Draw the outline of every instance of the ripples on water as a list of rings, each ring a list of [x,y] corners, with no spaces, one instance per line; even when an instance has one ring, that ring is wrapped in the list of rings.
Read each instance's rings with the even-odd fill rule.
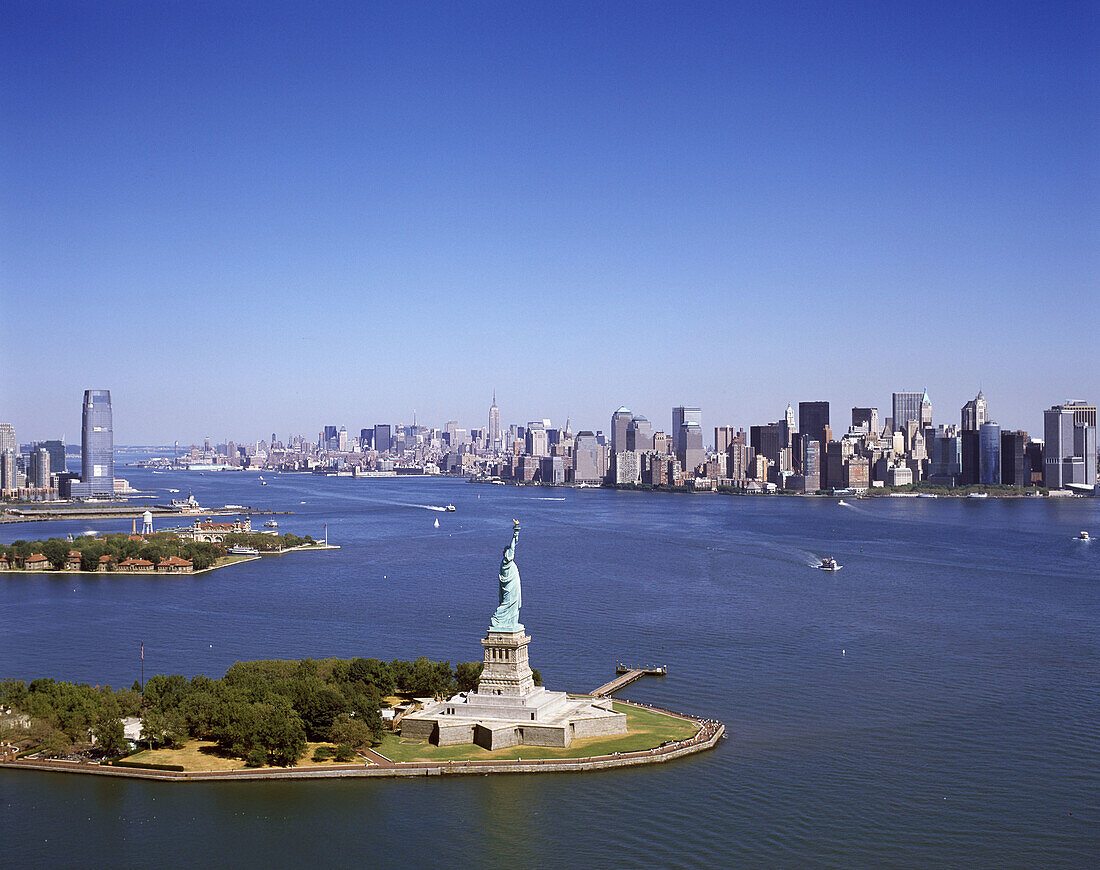
[[[695,497],[474,486],[455,481],[323,479],[272,475],[263,490],[251,475],[157,475],[126,469],[137,486],[192,488],[201,502],[267,505],[296,511],[279,529],[318,536],[325,522],[339,551],[267,559],[188,579],[10,575],[0,580],[0,673],[129,685],[138,675],[138,641],[145,642],[147,671],[220,674],[237,658],[346,656],[474,658],[496,598],[495,572],[514,515],[524,524],[518,555],[532,660],[552,687],[586,690],[607,680],[617,658],[669,663],[669,677],[640,681],[624,695],[722,719],[731,733],[715,752],[653,768],[582,776],[481,777],[451,781],[176,785],[0,772],[5,862],[83,865],[229,866],[378,863],[381,857],[424,866],[488,867],[657,866],[1096,866],[1100,688],[1097,631],[1100,547],[1071,540],[1082,527],[1100,531],[1097,501],[866,500],[845,510],[830,499]],[[4,541],[81,530],[78,524],[0,526]],[[845,566],[833,576],[812,567],[825,554]]]

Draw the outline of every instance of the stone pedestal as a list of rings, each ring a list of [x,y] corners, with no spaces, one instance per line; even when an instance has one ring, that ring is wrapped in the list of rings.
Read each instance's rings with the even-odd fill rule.
[[[535,687],[528,659],[528,645],[531,639],[521,627],[518,631],[497,631],[490,629],[486,638],[481,640],[484,652],[483,669],[477,689],[477,695],[523,697],[531,693]]]
[[[517,745],[568,747],[574,738],[626,733],[626,716],[614,711],[610,699],[569,698],[566,692],[552,692],[535,685],[528,659],[529,638],[520,626],[515,632],[490,630],[481,642],[484,650],[484,666],[476,692],[460,693],[441,703],[424,698],[424,710],[405,716],[401,726],[402,735],[443,745],[477,744],[487,749],[497,749]]]

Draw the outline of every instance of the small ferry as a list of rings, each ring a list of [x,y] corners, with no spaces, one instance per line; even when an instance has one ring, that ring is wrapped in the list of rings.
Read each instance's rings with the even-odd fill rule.
[[[265,528],[278,528],[278,522],[272,519],[264,523]]]
[[[982,492],[973,492],[969,493],[967,497],[973,499],[984,499],[988,498],[988,493]]]
[[[259,550],[253,547],[242,545],[236,545],[229,548],[227,552],[231,555],[254,556],[259,556]]]
[[[819,566],[821,570],[833,572],[840,570],[843,567],[838,564],[835,559],[828,557],[823,557]]]
[[[1087,542],[1091,540],[1090,536],[1088,531],[1082,530],[1075,539]]]
[[[455,512],[456,508],[453,504],[447,504],[445,507],[445,511],[450,512]]]

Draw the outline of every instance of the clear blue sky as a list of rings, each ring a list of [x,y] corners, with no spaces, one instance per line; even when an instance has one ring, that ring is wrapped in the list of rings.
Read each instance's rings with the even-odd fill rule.
[[[929,388],[938,421],[958,422],[958,408],[982,386],[999,423],[1039,431],[1042,408],[1071,396],[1100,401],[1098,207],[1100,23],[1096,3],[418,3],[49,2],[7,2],[0,37],[0,209],[0,420],[14,422],[20,439],[79,435],[80,394],[88,387],[112,389],[118,443],[315,433],[321,425],[409,421],[482,425],[494,386],[506,423],[541,418],[604,429],[620,403],[668,428],[673,404],[701,404],[705,426],[774,421],[789,400],[829,399],[841,424],[854,403],[888,408],[891,390]]]

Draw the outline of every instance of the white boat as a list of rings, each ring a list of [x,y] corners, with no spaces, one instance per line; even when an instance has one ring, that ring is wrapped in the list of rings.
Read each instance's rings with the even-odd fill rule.
[[[242,545],[236,545],[229,548],[227,552],[231,555],[259,556],[259,551],[255,548]]]
[[[454,512],[456,509],[454,505],[452,504],[447,504],[445,507],[445,511],[450,512]]]
[[[821,564],[818,566],[821,570],[833,572],[840,570],[843,566],[839,565],[836,560],[829,557],[823,557],[821,560]]]
[[[988,493],[980,492],[976,492],[972,493],[969,493],[967,497],[973,499],[983,499],[988,498]]]
[[[278,523],[274,520],[270,520],[264,523],[265,528],[278,528]]]
[[[230,510],[245,510],[246,506],[238,504],[226,504],[223,508]]]
[[[1075,539],[1087,542],[1091,540],[1090,536],[1088,531],[1082,530]]]
[[[842,499],[838,501],[838,506],[849,506],[847,505],[849,504]]]
[[[437,517],[434,521],[434,528],[439,528],[440,526],[438,519]]]
[[[921,493],[917,495],[920,498],[929,498],[934,499],[938,498],[938,494],[932,493]]]

